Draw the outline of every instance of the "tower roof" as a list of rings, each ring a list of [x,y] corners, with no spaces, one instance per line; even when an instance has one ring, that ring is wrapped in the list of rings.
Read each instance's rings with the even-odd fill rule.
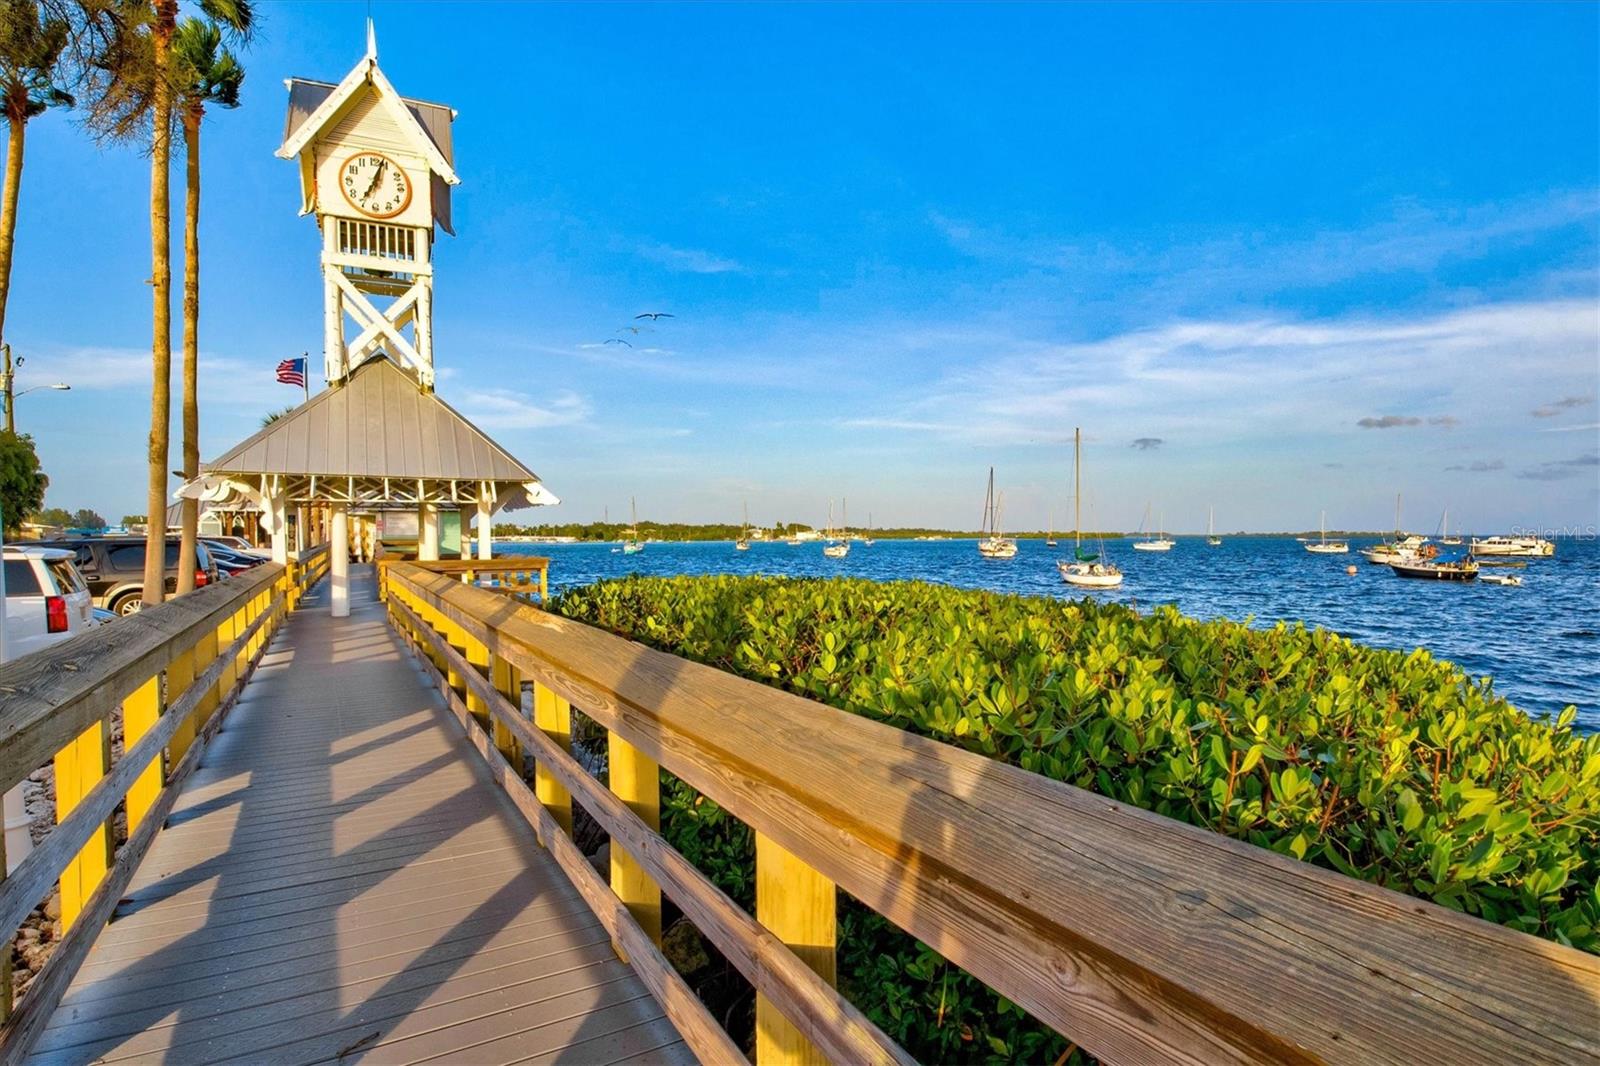
[[[270,475],[448,480],[523,484],[540,480],[529,469],[436,395],[419,389],[415,381],[386,357],[376,357],[357,367],[343,385],[329,388],[203,466],[207,474]]]

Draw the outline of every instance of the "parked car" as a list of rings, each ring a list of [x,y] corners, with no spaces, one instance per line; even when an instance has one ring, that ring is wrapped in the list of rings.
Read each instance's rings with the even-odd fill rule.
[[[14,659],[86,630],[95,625],[91,593],[75,565],[73,551],[49,547],[7,545],[3,553],[5,592],[5,659]]]
[[[225,572],[224,575],[241,572],[263,564],[269,559],[261,556],[236,551],[209,538],[201,541],[207,548],[220,571]]]
[[[265,549],[257,548],[244,538],[230,535],[221,535],[212,537],[202,537],[201,541],[209,546],[213,546],[239,554],[259,559],[264,561],[270,557],[270,552]]]
[[[138,612],[143,606],[143,579],[146,539],[135,536],[68,538],[46,542],[49,546],[69,549],[97,605],[116,614],[125,616]],[[216,564],[203,542],[196,545],[197,557],[196,587],[220,580],[220,575]],[[166,593],[176,593],[179,539],[170,536],[165,543]]]

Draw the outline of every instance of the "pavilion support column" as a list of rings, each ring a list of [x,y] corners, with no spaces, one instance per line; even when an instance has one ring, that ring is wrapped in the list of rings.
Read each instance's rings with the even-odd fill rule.
[[[302,552],[309,548],[312,542],[310,533],[307,527],[308,515],[308,508],[304,505],[297,505],[295,515],[295,537],[294,548],[297,553]]]
[[[349,538],[347,505],[343,503],[332,503],[331,509],[330,580],[330,601],[331,615],[336,618],[349,617]]]
[[[439,511],[436,504],[422,503],[419,507],[419,534],[418,557],[419,561],[440,561]]]
[[[271,558],[274,563],[287,564],[289,548],[285,497],[280,493],[270,497],[268,503],[272,522],[271,543]]]
[[[482,560],[490,560],[492,556],[492,547],[491,504],[487,492],[480,492],[477,505],[477,559]]]

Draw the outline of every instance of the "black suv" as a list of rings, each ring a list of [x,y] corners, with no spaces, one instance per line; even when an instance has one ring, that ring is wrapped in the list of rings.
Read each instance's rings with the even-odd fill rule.
[[[40,542],[45,546],[65,548],[76,552],[75,562],[87,584],[96,605],[119,615],[128,615],[141,610],[146,540],[139,536],[65,538]],[[197,544],[196,587],[219,581],[219,572],[205,545]],[[166,543],[166,591],[169,596],[176,592],[179,539],[171,536]]]

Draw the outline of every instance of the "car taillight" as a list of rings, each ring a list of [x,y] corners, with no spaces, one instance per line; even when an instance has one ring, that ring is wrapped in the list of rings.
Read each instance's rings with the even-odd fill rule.
[[[65,597],[57,596],[47,596],[45,601],[47,621],[47,633],[54,633],[66,632],[70,628]]]
[[[201,587],[206,585],[208,580],[206,573],[202,570],[197,570],[195,577],[195,587]]]

